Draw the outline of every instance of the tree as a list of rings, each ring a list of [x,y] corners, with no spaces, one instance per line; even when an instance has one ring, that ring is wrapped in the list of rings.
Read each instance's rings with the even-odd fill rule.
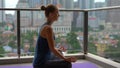
[[[17,45],[15,41],[16,41],[17,37],[15,35],[11,35],[9,38],[9,43],[7,44],[13,48],[17,48]]]
[[[61,37],[59,35],[57,39],[56,37],[55,40],[56,43],[60,43],[61,41]]]
[[[115,61],[116,61],[120,62],[120,46],[117,47],[117,48],[113,46],[109,46],[109,50],[108,48],[105,52],[105,57],[110,58]]]
[[[113,45],[114,46],[110,45],[109,46],[107,50],[105,50],[105,57],[110,58],[115,61],[120,62],[120,41],[118,41],[117,47],[116,47]],[[119,35],[115,35],[114,37],[115,39],[120,40],[120,36]]]
[[[34,36],[37,36],[38,32],[37,34],[37,31],[31,31],[33,32],[29,31],[25,32],[27,33],[22,33],[21,36],[21,47],[24,48],[24,43],[29,43],[30,45],[30,51],[34,51],[34,47],[32,46],[34,43]]]
[[[99,25],[99,29],[102,30],[104,30],[104,25]]]
[[[5,52],[2,46],[0,46],[0,57],[4,57],[2,54],[6,53]]]
[[[73,32],[69,32],[71,33],[68,33],[66,38],[68,43],[71,45],[72,49],[80,49],[80,45],[77,39],[77,35]]]
[[[88,25],[88,31],[93,31],[93,28],[92,27]]]
[[[74,32],[83,31],[83,28],[77,27],[73,27],[75,28],[72,28],[73,33]]]
[[[88,43],[89,45],[88,46],[88,50],[90,53],[97,54],[97,49],[94,43],[90,42]]]

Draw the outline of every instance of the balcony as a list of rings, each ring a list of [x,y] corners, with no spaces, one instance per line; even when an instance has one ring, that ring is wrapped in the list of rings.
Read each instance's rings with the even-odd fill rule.
[[[72,43],[70,44],[75,46],[72,47],[65,46],[68,48],[67,53],[63,54],[66,56],[74,56],[78,58],[78,61],[75,63],[84,63],[89,62],[97,66],[97,68],[119,68],[120,66],[120,58],[118,57],[120,52],[119,51],[119,40],[120,42],[119,35],[120,31],[119,30],[119,21],[116,20],[119,20],[115,18],[110,15],[111,14],[119,14],[118,12],[120,8],[120,6],[116,6],[112,7],[98,8],[92,9],[88,9],[82,10],[76,9],[72,10],[60,9],[60,12],[61,16],[59,19],[61,20],[58,20],[59,24],[55,24],[54,23],[53,28],[56,33],[57,41],[55,42],[69,42],[69,45],[71,41],[77,40],[79,42],[75,42],[79,44],[73,44]],[[29,46],[31,41],[36,41],[36,39],[37,33],[33,32],[33,31],[37,31],[39,30],[39,21],[41,21],[44,22],[44,18],[42,16],[43,12],[39,9],[17,9],[5,8],[1,8],[0,11],[16,11],[15,19],[14,28],[15,28],[14,31],[8,32],[11,34],[9,35],[5,33],[8,33],[3,31],[6,29],[2,29],[3,27],[1,26],[0,25],[2,34],[0,35],[2,39],[4,39],[7,45],[10,41],[12,39],[13,41],[13,37],[11,38],[11,35],[15,36],[14,37],[14,43],[16,47],[15,48],[15,53],[12,53],[8,51],[3,54],[1,54],[1,56],[5,56],[0,58],[0,65],[4,67],[5,64],[9,66],[11,64],[15,64],[12,66],[16,65],[21,66],[27,65],[28,67],[32,65],[31,64],[33,57],[34,52],[33,51],[32,53],[33,49],[31,49],[31,52],[27,52],[27,49],[31,47]],[[26,18],[25,12],[29,12],[29,14],[34,14],[34,15],[39,17],[41,19],[39,20],[35,20],[36,23],[32,23],[34,21],[33,17],[31,17],[32,21],[31,24],[29,24],[30,19]],[[72,29],[75,27],[68,27],[75,24],[74,23],[69,23],[72,22],[75,18],[76,16],[73,15],[79,14],[78,19],[79,20],[75,20],[80,24],[76,24],[79,28],[80,25],[80,28],[76,29]],[[26,36],[30,35],[30,37],[32,32],[36,35],[33,36],[33,40]],[[63,25],[63,23],[60,23],[62,19],[65,22],[69,22],[64,24],[66,28],[65,27],[59,25]],[[106,16],[108,12],[109,13],[107,17],[101,17],[100,13],[101,14],[106,14]],[[42,13],[40,16],[40,17],[34,12]],[[72,38],[70,41],[70,37],[72,37],[75,36],[74,40]],[[71,32],[69,31],[74,31],[74,33],[68,34]],[[94,15],[95,14],[98,13],[96,18]],[[30,31],[26,31],[30,29],[32,30]],[[80,47],[80,48],[77,46],[76,45],[79,45]],[[34,11],[30,13],[29,11]],[[68,37],[65,39],[66,35]],[[9,49],[11,48],[7,47],[5,47]],[[21,50],[21,48],[26,50]],[[109,55],[113,55],[112,57]],[[66,16],[63,15],[66,14]],[[40,22],[40,23],[41,25],[42,23]],[[79,18],[80,15],[80,20]],[[95,19],[98,18],[100,19]],[[108,20],[103,20],[106,19]],[[80,21],[81,23],[78,22]],[[26,34],[21,34],[24,33]],[[61,40],[63,41],[58,41]],[[25,63],[27,64],[22,64]],[[117,57],[116,55],[117,53]]]

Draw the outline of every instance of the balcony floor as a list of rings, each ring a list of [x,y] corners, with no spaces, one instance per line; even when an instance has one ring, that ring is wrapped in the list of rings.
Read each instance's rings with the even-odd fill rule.
[[[104,68],[102,67],[101,67],[98,65],[89,61],[85,60],[78,60],[77,62],[73,63],[72,64],[72,68]],[[4,65],[0,65],[0,68],[33,68],[31,63],[27,63],[25,64],[18,64]]]

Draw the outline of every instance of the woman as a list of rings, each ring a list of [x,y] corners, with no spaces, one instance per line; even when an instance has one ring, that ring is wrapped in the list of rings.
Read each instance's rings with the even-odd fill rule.
[[[58,8],[55,6],[51,4],[49,5],[45,7],[46,6],[41,6],[41,10],[44,10],[45,11],[45,15],[47,20],[46,19],[45,25],[44,23],[40,30],[38,38],[36,47],[35,52],[34,60],[33,63],[33,67],[36,68],[49,68],[47,67],[52,68],[71,68],[71,62],[75,62],[77,60],[73,57],[67,57],[67,58],[62,55],[59,51],[59,49],[57,49],[53,46],[55,46],[54,35],[53,31],[51,25],[52,27],[53,22],[58,20],[59,15]],[[52,53],[60,58],[62,59],[60,60],[51,60],[51,53]]]

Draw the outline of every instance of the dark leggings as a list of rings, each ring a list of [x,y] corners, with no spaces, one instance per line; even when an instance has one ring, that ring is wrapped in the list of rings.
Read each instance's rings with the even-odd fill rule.
[[[34,66],[34,68],[72,68],[72,64],[69,62],[62,60],[51,60],[47,62],[46,62],[44,66],[45,67]]]

